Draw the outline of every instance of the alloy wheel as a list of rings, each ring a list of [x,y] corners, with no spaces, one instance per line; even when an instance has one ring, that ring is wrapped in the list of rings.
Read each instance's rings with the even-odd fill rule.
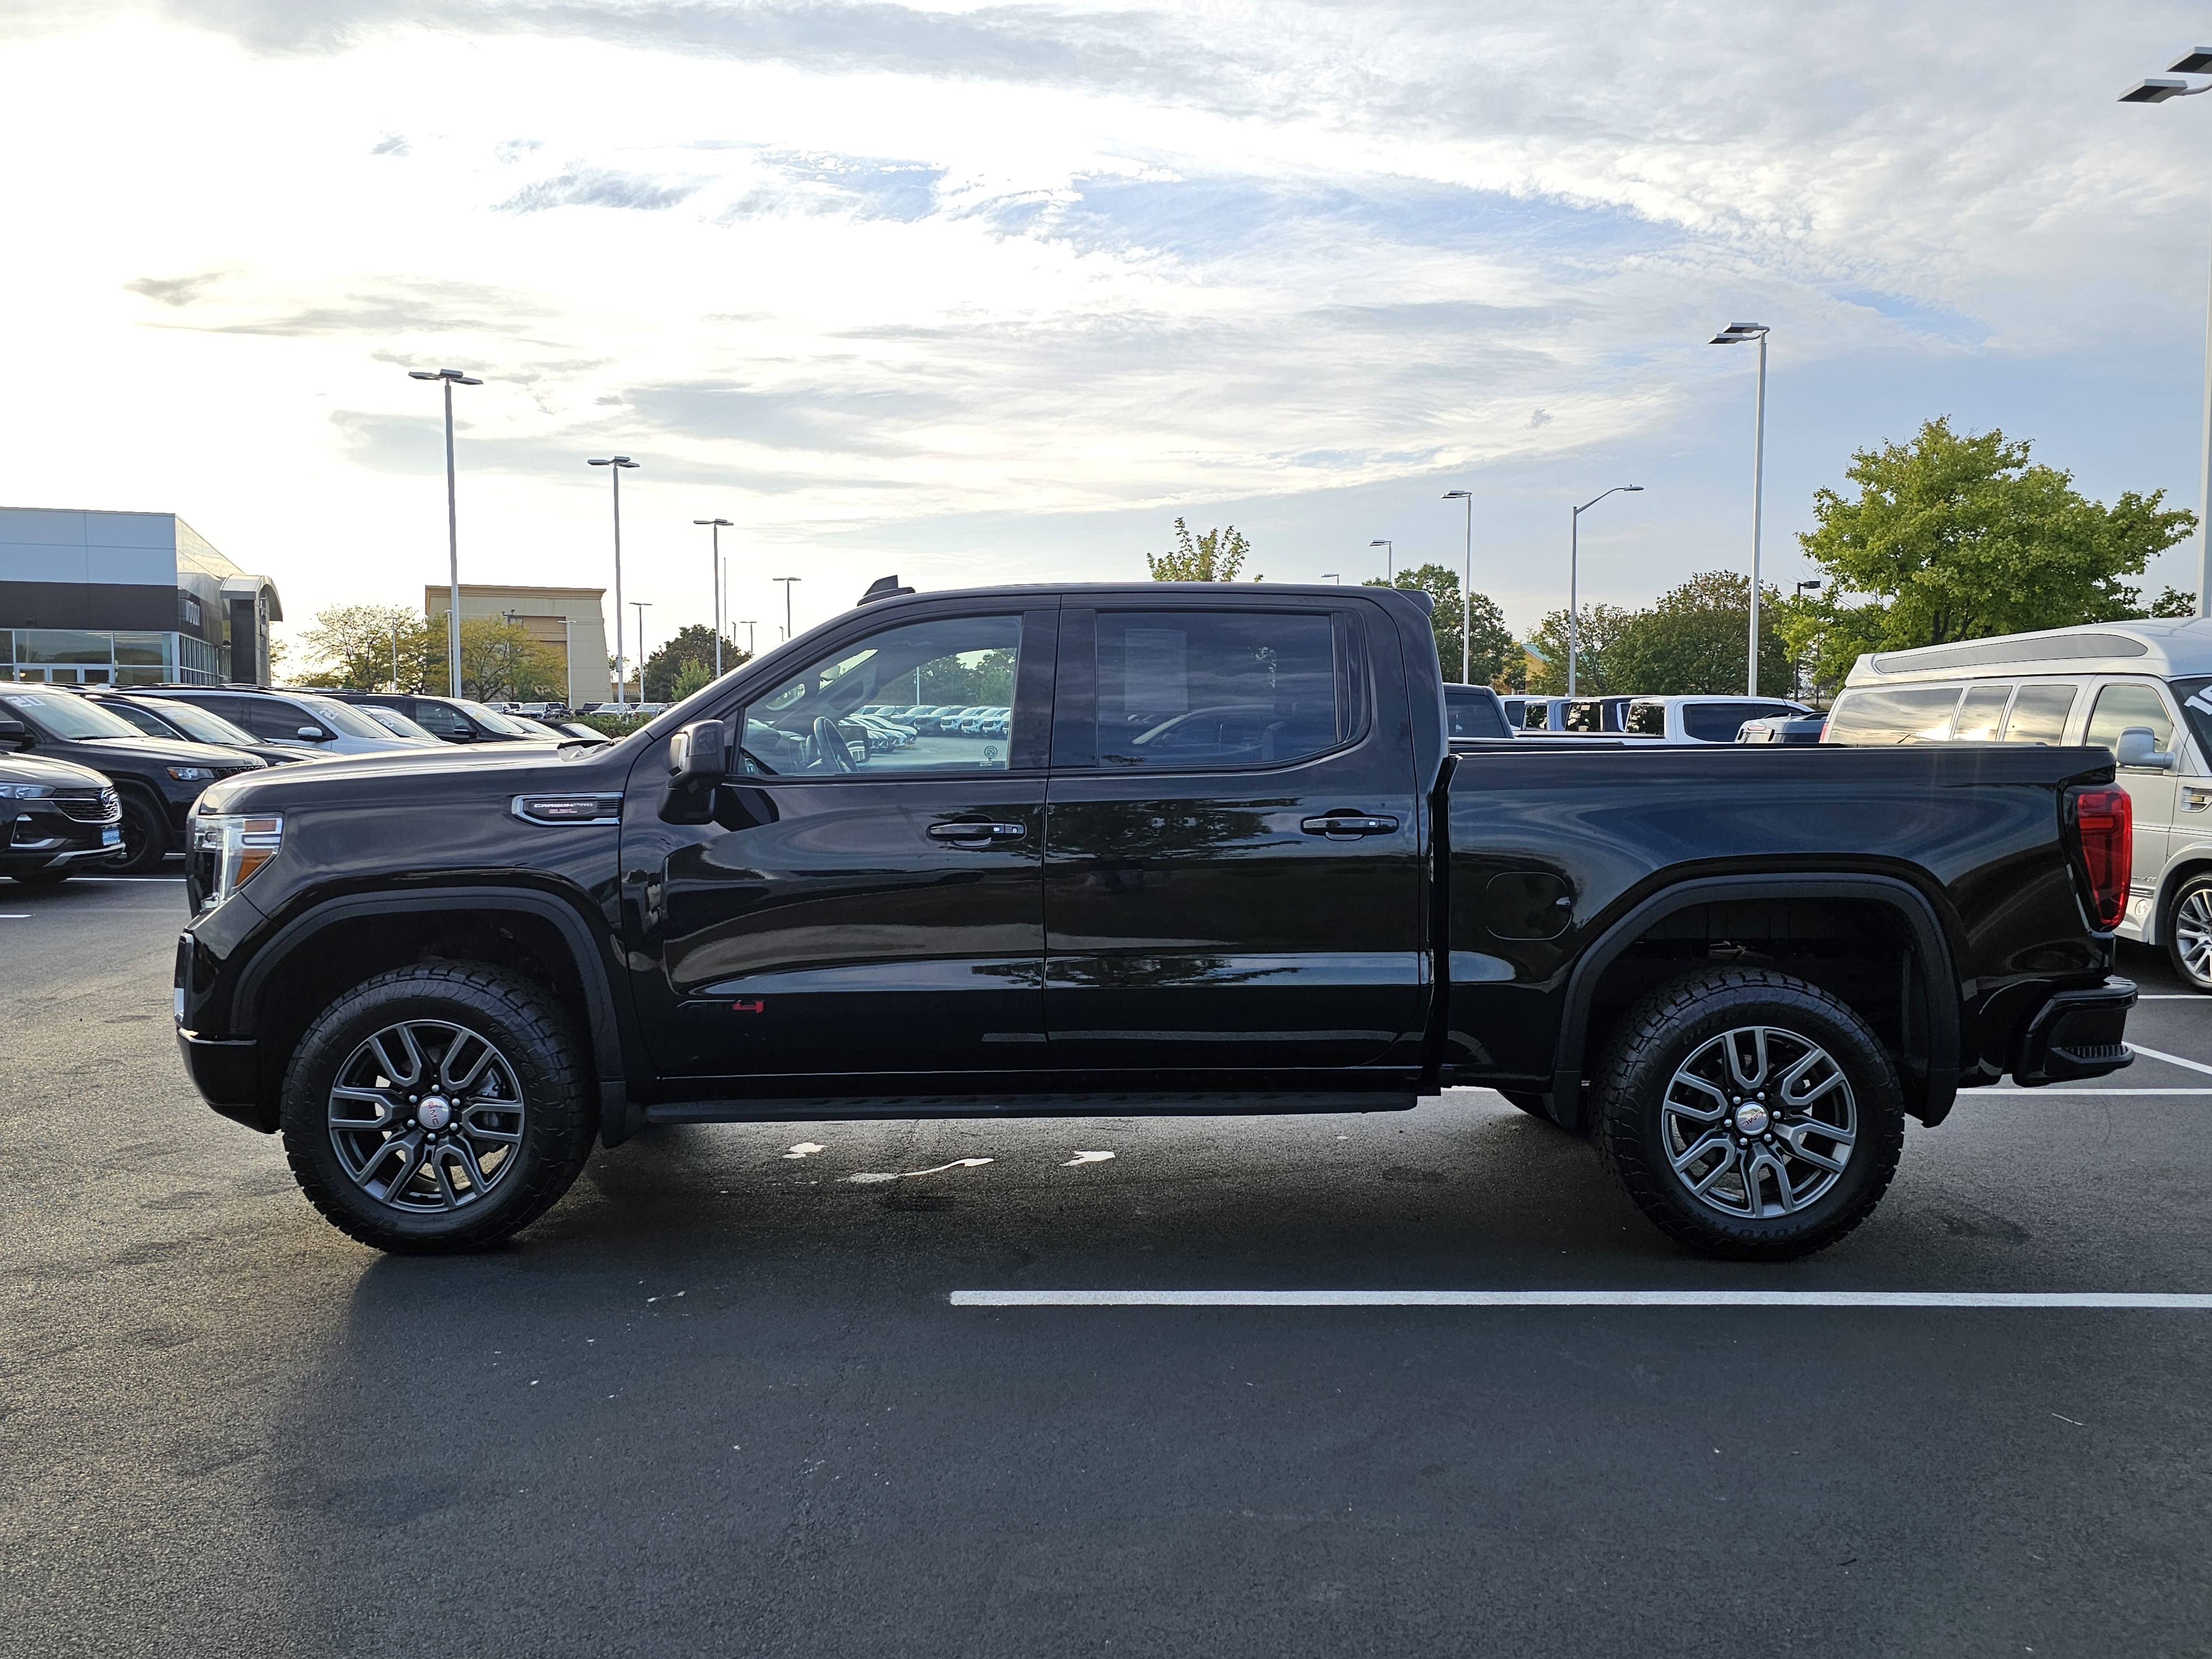
[[[1664,1150],[1674,1176],[1698,1202],[1729,1217],[1759,1218],[1791,1214],[1817,1202],[1832,1190],[1845,1170],[1857,1136],[1857,1106],[1847,1075],[1826,1048],[1800,1033],[1766,1024],[1730,1029],[1703,1043],[1675,1070],[1660,1107]]]
[[[2212,887],[2197,887],[2185,895],[2175,909],[2173,922],[2174,951],[2183,969],[2199,987],[2212,986]]]
[[[461,1210],[484,1200],[519,1163],[526,1109],[514,1067],[497,1047],[482,1034],[447,1021],[416,1018],[386,1026],[360,1043],[339,1068],[329,1095],[327,1120],[331,1144],[344,1171],[367,1194],[395,1209],[415,1214]]]

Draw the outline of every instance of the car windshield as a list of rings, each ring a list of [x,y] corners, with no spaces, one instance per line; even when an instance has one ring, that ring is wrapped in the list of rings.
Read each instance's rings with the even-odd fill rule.
[[[478,702],[455,698],[452,702],[487,729],[510,737],[537,735],[525,724]]]
[[[10,692],[0,700],[0,708],[52,736],[69,741],[109,738],[142,739],[144,734],[118,715],[88,701],[70,694]]]
[[[345,736],[388,741],[392,734],[362,715],[351,706],[335,700],[294,693],[289,695],[293,702],[320,720],[330,728]]]
[[[256,740],[249,734],[221,716],[179,699],[164,699],[161,703],[159,715],[195,740],[216,745],[252,745]]]
[[[434,744],[439,741],[434,735],[397,710],[376,704],[361,704],[351,706],[391,733],[419,742]]]

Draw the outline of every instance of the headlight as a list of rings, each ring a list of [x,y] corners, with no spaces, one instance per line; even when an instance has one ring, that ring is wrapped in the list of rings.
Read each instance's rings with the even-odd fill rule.
[[[53,786],[27,785],[17,785],[9,787],[0,787],[0,798],[11,797],[21,799],[50,799],[53,792]]]
[[[203,908],[209,908],[228,898],[277,854],[283,841],[283,818],[279,816],[204,814],[194,817],[193,841],[195,868],[204,884]]]
[[[216,775],[212,768],[197,766],[173,766],[164,769],[173,780],[182,782],[211,781]]]

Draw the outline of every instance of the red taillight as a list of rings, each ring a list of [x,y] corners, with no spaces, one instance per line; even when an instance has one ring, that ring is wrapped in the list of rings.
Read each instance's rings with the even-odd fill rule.
[[[2074,796],[2075,830],[2091,890],[2091,909],[2097,926],[2106,931],[2117,927],[2124,916],[2131,874],[2132,852],[2132,805],[2126,791],[2113,786],[2078,790]]]

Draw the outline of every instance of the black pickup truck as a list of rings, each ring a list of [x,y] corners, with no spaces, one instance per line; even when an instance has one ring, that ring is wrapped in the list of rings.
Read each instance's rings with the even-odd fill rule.
[[[2108,976],[2129,872],[2129,807],[2104,750],[1944,744],[1884,750],[1745,746],[1622,749],[1451,739],[1431,632],[1419,595],[1322,587],[1147,585],[919,593],[884,582],[850,612],[747,665],[611,745],[332,761],[217,782],[196,807],[174,1009],[185,1060],[215,1109],[284,1140],[302,1188],[342,1230],[389,1251],[469,1249],[509,1236],[559,1199],[592,1148],[670,1121],[1403,1110],[1451,1085],[1480,1085],[1596,1146],[1644,1214],[1682,1243],[1725,1256],[1788,1258],[1831,1243],[1866,1218],[1895,1170],[1906,1115],[1940,1124],[1960,1088],[2091,1077],[2124,1066],[2131,984]],[[1011,707],[1004,737],[939,732],[877,756],[854,750],[838,722],[864,705]]]

